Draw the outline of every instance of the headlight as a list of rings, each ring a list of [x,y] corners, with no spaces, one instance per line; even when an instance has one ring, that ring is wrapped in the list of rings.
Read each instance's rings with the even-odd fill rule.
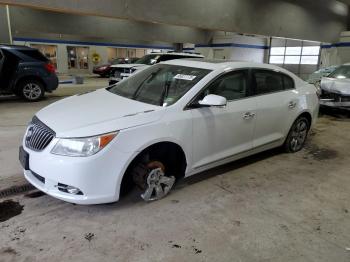
[[[95,154],[101,150],[110,143],[113,139],[119,132],[113,132],[115,133],[110,133],[92,137],[80,138],[63,138],[59,139],[59,140],[51,151],[52,154],[68,156],[79,157],[85,157],[90,156]]]

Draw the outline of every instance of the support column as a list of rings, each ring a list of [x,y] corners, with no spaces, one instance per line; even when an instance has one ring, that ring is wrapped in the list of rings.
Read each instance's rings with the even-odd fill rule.
[[[10,18],[10,14],[9,7],[4,5],[0,5],[0,43],[11,44],[12,44],[12,36]]]
[[[174,50],[177,52],[182,52],[183,50],[183,43],[174,43],[173,46],[174,46]]]

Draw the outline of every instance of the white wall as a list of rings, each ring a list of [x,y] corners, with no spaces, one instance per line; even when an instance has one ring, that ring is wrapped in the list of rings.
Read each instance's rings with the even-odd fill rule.
[[[350,62],[350,31],[346,31],[341,33],[339,40],[339,42],[334,44],[324,44],[324,48],[322,48],[321,53],[321,68],[333,65],[338,65]]]
[[[264,49],[260,48],[268,45],[268,38],[264,37],[256,36],[251,36],[241,35],[233,33],[222,32],[220,31],[215,34],[212,40],[212,45],[203,47],[201,45],[197,45],[195,49],[196,52],[199,52],[208,58],[221,58],[230,60],[247,61],[262,63],[267,62],[268,49]],[[224,44],[226,46],[216,46],[216,45]]]

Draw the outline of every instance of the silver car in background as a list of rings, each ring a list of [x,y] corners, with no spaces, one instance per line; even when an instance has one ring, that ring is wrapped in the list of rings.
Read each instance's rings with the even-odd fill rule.
[[[320,84],[321,92],[320,101],[320,105],[335,108],[347,109],[350,110],[350,62],[349,64],[345,64],[339,67],[327,77],[323,77]]]

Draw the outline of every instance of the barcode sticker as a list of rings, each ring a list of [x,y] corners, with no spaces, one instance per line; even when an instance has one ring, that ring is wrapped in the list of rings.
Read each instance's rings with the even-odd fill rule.
[[[195,79],[197,77],[193,75],[191,75],[178,74],[173,78],[180,80],[184,80],[191,81]]]

